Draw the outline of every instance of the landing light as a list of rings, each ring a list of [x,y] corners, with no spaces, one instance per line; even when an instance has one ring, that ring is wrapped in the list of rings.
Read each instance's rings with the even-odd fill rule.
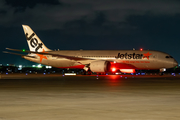
[[[116,70],[116,68],[112,68],[112,72],[115,72]]]

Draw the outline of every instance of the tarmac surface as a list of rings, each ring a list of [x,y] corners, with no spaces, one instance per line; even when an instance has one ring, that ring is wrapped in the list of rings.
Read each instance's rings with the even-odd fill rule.
[[[44,75],[42,74],[26,74],[4,74],[0,76],[0,120],[180,120],[180,76],[174,76],[168,75],[162,76],[142,75],[144,76],[128,75],[106,75],[78,76],[66,76],[55,74]]]

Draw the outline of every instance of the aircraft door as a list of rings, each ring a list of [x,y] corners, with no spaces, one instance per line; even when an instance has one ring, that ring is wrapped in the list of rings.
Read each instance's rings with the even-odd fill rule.
[[[155,68],[158,66],[157,62],[158,64],[157,59],[158,61],[158,55],[157,54],[153,54],[152,59],[153,60],[149,62],[153,62],[151,63],[155,66],[151,66]]]
[[[50,55],[45,56],[47,57],[47,64],[50,65],[49,59],[50,61],[51,57]]]
[[[77,53],[76,56],[77,57],[82,57],[81,53]]]
[[[153,61],[156,61],[158,56],[157,55],[156,53],[155,55],[151,56],[153,57]]]

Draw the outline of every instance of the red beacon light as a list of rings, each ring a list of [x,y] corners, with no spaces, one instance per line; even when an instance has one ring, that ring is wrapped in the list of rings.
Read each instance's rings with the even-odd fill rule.
[[[140,51],[143,51],[142,47],[141,49],[140,47]]]

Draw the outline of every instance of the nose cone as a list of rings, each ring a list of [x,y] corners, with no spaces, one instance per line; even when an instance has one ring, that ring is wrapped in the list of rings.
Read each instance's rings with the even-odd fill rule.
[[[175,59],[173,65],[174,67],[179,65],[178,64],[178,63]]]

